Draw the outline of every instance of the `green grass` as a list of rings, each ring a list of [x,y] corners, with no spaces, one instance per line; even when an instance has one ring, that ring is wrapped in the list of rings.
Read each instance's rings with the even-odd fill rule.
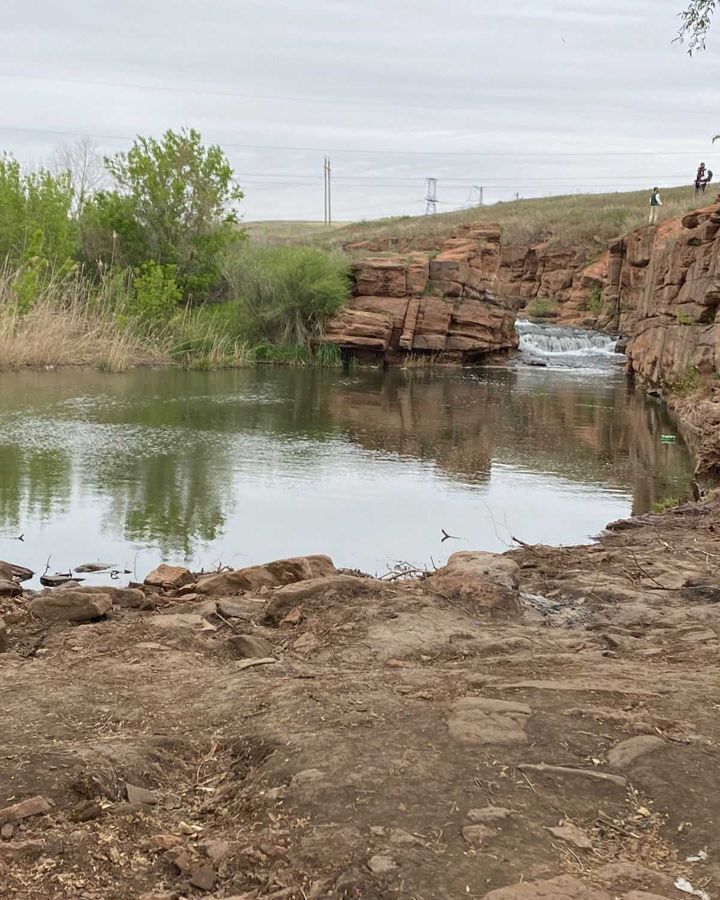
[[[662,513],[671,509],[673,509],[679,506],[681,502],[677,497],[668,497],[653,504],[652,511],[655,513]]]
[[[676,397],[686,397],[692,395],[700,388],[701,380],[699,371],[695,366],[689,365],[683,370],[676,373],[666,380],[665,386],[669,393]]]
[[[587,305],[587,310],[596,315],[600,313],[602,305],[602,288],[598,285],[593,285]]]
[[[533,318],[548,318],[553,317],[558,314],[558,305],[556,301],[551,299],[539,299],[532,302],[528,307],[527,311],[529,316]]]
[[[346,244],[369,240],[395,238],[404,246],[420,240],[435,239],[439,242],[451,236],[459,226],[473,223],[496,224],[502,226],[504,242],[512,244],[527,244],[548,240],[557,245],[580,245],[598,253],[611,240],[646,223],[650,191],[649,187],[647,191],[559,196],[513,201],[430,216],[402,216],[327,227],[319,223],[295,222],[277,222],[247,223],[246,227],[252,239],[271,244],[308,244],[329,248],[341,247]],[[663,204],[660,221],[680,215],[697,206],[691,186],[662,190]]]

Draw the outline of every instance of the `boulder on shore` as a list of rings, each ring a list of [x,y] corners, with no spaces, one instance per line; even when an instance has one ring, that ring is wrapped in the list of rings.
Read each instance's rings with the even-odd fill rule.
[[[180,588],[195,581],[195,578],[191,571],[185,567],[179,566],[170,566],[165,564],[161,564],[149,573],[144,580],[144,584],[151,587],[169,590]]]
[[[56,590],[37,596],[29,603],[28,608],[33,615],[49,621],[87,622],[104,616],[112,610],[112,601],[109,595],[105,593],[88,593],[76,590],[60,590]]]
[[[517,611],[518,605],[519,568],[514,561],[504,556],[487,552],[464,551],[453,554],[449,559],[446,566],[439,569],[423,581],[424,588],[443,596],[448,596],[456,600],[467,601],[480,608],[490,610]]]
[[[0,578],[19,581],[25,581],[30,579],[34,576],[34,572],[28,568],[0,560]]]
[[[93,586],[73,585],[72,590],[74,594],[106,595],[110,598],[112,605],[125,608],[144,609],[151,609],[155,607],[153,603],[140,588],[125,588],[113,586]],[[68,587],[44,590],[40,596],[56,595],[60,592],[67,592]]]
[[[265,564],[217,574],[203,578],[197,584],[198,593],[215,596],[227,596],[246,591],[277,587],[308,579],[327,576],[336,574],[336,570],[331,558],[322,554],[278,560]]]
[[[264,611],[262,623],[271,626],[278,625],[292,609],[303,605],[322,604],[341,598],[345,601],[360,595],[376,594],[386,586],[375,579],[343,574],[332,574],[327,576],[303,580],[293,584],[289,584],[276,590]]]
[[[21,586],[16,581],[0,577],[0,596],[9,597],[19,596],[23,591]]]

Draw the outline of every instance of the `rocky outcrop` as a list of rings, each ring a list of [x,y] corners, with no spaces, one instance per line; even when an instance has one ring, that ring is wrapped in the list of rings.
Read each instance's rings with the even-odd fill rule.
[[[414,252],[403,255],[364,257],[352,265],[355,282],[354,295],[347,307],[326,325],[323,341],[360,355],[381,356],[388,360],[401,359],[408,353],[432,353],[460,360],[480,354],[511,349],[518,345],[513,323],[520,298],[506,298],[497,291],[500,265],[500,230],[492,226],[475,225],[462,227],[453,238],[443,242],[436,255]]]
[[[589,327],[623,335],[629,341],[627,349],[631,371],[652,384],[665,384],[692,369],[703,375],[720,371],[720,202],[657,226],[644,226],[617,240],[594,260],[587,260],[587,250],[557,248],[546,243],[528,247],[503,247],[498,289],[528,303],[539,299],[555,305],[553,320],[563,324]]]
[[[647,381],[661,383],[685,376],[690,369],[704,376],[720,372],[720,204],[685,217],[679,229],[663,231],[648,228],[624,241],[619,285],[608,284],[608,290],[619,299],[615,317],[621,329],[631,335],[627,350],[631,368]]]
[[[615,241],[605,252],[588,262],[586,251],[558,248],[545,243],[529,247],[503,247],[499,278],[499,290],[523,301],[531,314],[543,300],[553,322],[585,327],[622,335],[627,340],[628,371],[647,384],[659,386],[686,423],[699,432],[698,471],[703,474],[720,469],[720,387],[716,377],[720,370],[720,196],[716,204],[654,226],[644,226]]]

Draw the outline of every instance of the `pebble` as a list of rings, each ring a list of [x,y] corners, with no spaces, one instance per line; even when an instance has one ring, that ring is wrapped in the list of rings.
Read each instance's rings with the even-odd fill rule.
[[[463,839],[469,844],[473,846],[480,846],[484,844],[497,834],[495,830],[481,824],[476,824],[463,827],[462,832]]]
[[[190,875],[190,883],[201,890],[208,891],[212,890],[215,886],[217,879],[216,873],[209,865],[203,865],[193,869]]]
[[[375,855],[368,860],[368,867],[375,875],[385,875],[397,870],[397,865],[391,857],[382,855]]]

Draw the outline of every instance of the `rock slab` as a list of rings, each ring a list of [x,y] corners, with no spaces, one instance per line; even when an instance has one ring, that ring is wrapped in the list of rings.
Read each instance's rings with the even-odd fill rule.
[[[494,890],[485,895],[483,900],[610,900],[609,895],[604,891],[587,885],[572,876],[562,876],[552,879],[518,884]]]
[[[502,745],[522,745],[528,742],[526,728],[532,710],[526,704],[474,697],[466,697],[455,703],[448,721],[448,728],[450,736],[462,743],[477,745],[495,744]]]
[[[178,589],[188,584],[193,583],[195,579],[192,573],[187,568],[180,566],[170,566],[165,564],[161,564],[147,575],[144,581],[145,585],[166,590],[171,589]]]
[[[56,590],[36,597],[29,603],[28,608],[32,614],[40,618],[50,621],[83,622],[91,621],[107,615],[112,610],[112,601],[108,594],[100,593],[92,593],[74,590]]]
[[[622,770],[631,767],[636,760],[650,753],[656,752],[666,746],[665,741],[655,735],[640,735],[618,743],[608,754],[609,765],[613,768]]]

